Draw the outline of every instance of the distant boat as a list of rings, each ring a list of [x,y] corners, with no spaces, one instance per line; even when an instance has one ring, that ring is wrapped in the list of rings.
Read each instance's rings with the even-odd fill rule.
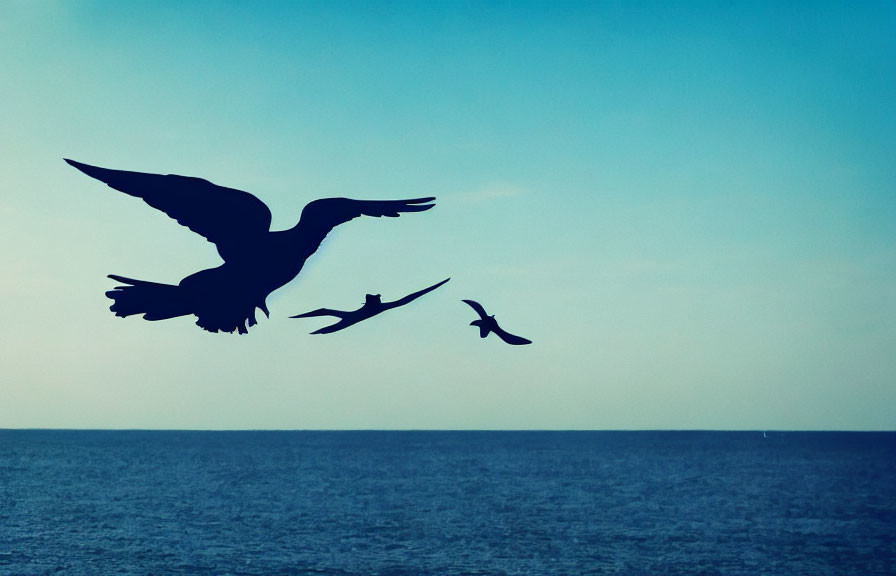
[[[766,432],[764,430],[763,433],[763,438],[767,438]]]

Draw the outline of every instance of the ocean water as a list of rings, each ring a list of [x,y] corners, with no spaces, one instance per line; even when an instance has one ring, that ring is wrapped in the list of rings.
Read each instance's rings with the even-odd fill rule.
[[[59,574],[70,575],[343,575],[566,574],[873,575],[896,574],[896,434],[888,433],[755,432],[253,432],[13,431],[0,431],[0,576]]]

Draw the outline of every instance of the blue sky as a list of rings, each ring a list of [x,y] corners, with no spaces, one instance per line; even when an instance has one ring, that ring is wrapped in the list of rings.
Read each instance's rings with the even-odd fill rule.
[[[896,92],[896,6],[889,2],[841,3],[329,3],[13,2],[0,3],[0,270],[0,427],[199,428],[531,428],[895,429],[896,420]],[[157,322],[115,318],[108,310],[109,273],[169,283],[219,263],[213,245],[145,205],[73,170],[62,157],[113,168],[195,176],[251,192],[270,206],[276,229],[291,227],[307,201],[328,196],[380,199],[437,196],[436,209],[394,220],[358,219],[337,229],[293,282],[268,299],[272,314],[245,336],[207,334],[186,318]],[[310,336],[323,322],[287,318],[318,307],[355,308],[369,291],[395,299],[451,276],[452,282],[412,304],[333,335]],[[478,338],[463,297],[479,300],[508,329],[536,342],[520,348]]]

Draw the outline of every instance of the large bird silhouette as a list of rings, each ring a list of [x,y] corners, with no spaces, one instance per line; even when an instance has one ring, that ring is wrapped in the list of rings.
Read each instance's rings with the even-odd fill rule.
[[[339,318],[338,322],[319,329],[310,334],[325,334],[339,331],[390,309],[402,306],[439,287],[450,280],[449,278],[438,283],[394,301],[382,303],[380,294],[367,294],[365,302],[360,308],[350,311],[345,311],[323,308],[290,317],[293,318],[301,318],[321,316],[333,316]]]
[[[500,327],[495,319],[494,315],[488,315],[482,305],[475,301],[467,299],[462,300],[473,308],[479,315],[481,319],[473,321],[470,325],[478,326],[480,330],[480,337],[485,338],[488,334],[492,332],[499,336],[504,342],[514,345],[520,345],[531,344],[532,342],[525,338],[508,333]]]
[[[184,278],[175,286],[112,275],[108,277],[125,284],[105,293],[114,303],[109,309],[121,317],[142,313],[145,320],[159,320],[193,314],[198,318],[196,324],[207,331],[247,333],[247,326],[256,325],[255,309],[259,308],[269,317],[266,296],[288,283],[299,274],[307,258],[311,256],[334,227],[360,216],[397,217],[403,212],[420,212],[432,208],[434,197],[399,200],[357,200],[345,198],[330,198],[315,200],[306,205],[296,226],[288,230],[270,231],[271,212],[263,202],[251,194],[240,190],[219,186],[201,178],[143,173],[101,168],[66,159],[68,164],[115,189],[139,198],[215,244],[224,263],[218,267],[202,270]]]

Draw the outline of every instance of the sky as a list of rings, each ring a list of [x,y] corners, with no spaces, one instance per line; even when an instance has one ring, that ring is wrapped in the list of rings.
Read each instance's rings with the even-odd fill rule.
[[[892,2],[152,2],[69,2],[5,0],[0,12],[0,428],[323,429],[896,429],[896,5]],[[116,169],[194,176],[250,192],[270,206],[274,230],[292,227],[307,201],[336,196],[364,199],[437,198],[435,209],[394,219],[359,218],[334,230],[297,278],[267,299],[272,314],[244,335],[206,333],[189,317],[154,322],[113,316],[104,292],[116,285],[107,273],[167,283],[221,263],[213,245],[152,208],[72,169],[63,158]],[[410,304],[331,335],[309,335],[327,320],[288,318],[319,307],[354,309],[372,292],[390,301],[450,277],[450,283]],[[478,300],[509,331],[534,340],[531,346],[507,346],[493,335],[481,341],[463,298]]]

